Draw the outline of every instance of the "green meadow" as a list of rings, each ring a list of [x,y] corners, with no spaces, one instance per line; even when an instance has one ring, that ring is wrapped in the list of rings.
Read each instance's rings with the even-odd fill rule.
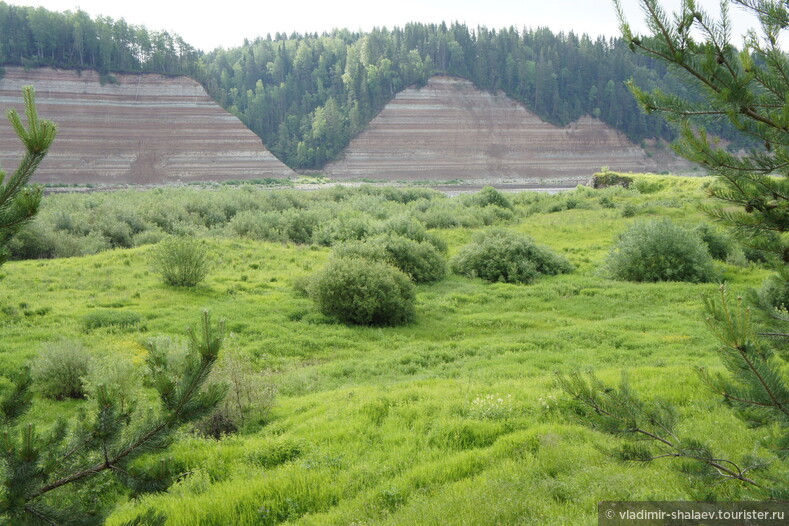
[[[702,297],[718,292],[719,283],[632,283],[610,280],[602,267],[618,234],[634,221],[665,216],[690,229],[708,220],[699,210],[709,179],[638,175],[632,188],[579,189],[554,195],[532,193],[506,194],[513,208],[498,210],[471,195],[447,198],[425,189],[324,189],[306,192],[237,187],[48,196],[30,237],[16,248],[18,254],[37,248],[56,258],[10,261],[0,270],[0,375],[7,376],[37,355],[45,343],[66,339],[81,342],[97,359],[123,356],[142,364],[148,338],[181,339],[205,308],[228,324],[225,348],[248,354],[278,395],[267,417],[220,439],[203,438],[185,428],[166,455],[183,474],[167,492],[120,499],[107,524],[120,524],[151,508],[167,513],[169,525],[596,525],[598,500],[693,500],[699,496],[669,460],[640,466],[617,462],[605,450],[616,440],[575,420],[567,397],[554,384],[554,373],[593,370],[605,381],[616,382],[626,370],[634,389],[648,399],[666,399],[679,406],[683,428],[708,439],[714,450],[736,458],[752,452],[751,430],[702,385],[694,370],[700,366],[723,371],[715,353],[716,341],[705,326]],[[416,320],[401,327],[350,327],[322,315],[299,286],[329,259],[332,243],[385,225],[394,218],[415,218],[454,255],[479,232],[494,225],[525,234],[570,259],[574,273],[542,277],[530,285],[491,283],[452,274],[440,282],[417,286]],[[193,289],[166,286],[150,266],[152,243],[173,232],[197,236],[209,251],[211,266],[207,279]],[[758,286],[770,273],[741,255],[714,264],[734,295]],[[53,421],[57,415],[75,414],[86,401],[54,401],[37,396],[31,416],[38,422]],[[740,488],[727,484],[717,489],[721,495],[736,501]],[[98,319],[126,319],[128,323],[89,324]],[[119,220],[139,215],[143,224]],[[11,384],[0,377],[0,390]],[[151,455],[140,462],[159,462]]]

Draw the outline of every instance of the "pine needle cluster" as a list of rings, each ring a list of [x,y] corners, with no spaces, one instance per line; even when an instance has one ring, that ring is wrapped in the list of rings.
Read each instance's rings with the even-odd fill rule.
[[[50,121],[39,119],[35,104],[35,90],[31,87],[24,87],[23,91],[27,128],[23,123],[15,109],[8,110],[8,118],[13,128],[25,147],[25,153],[18,167],[10,179],[6,183],[6,173],[0,169],[0,265],[8,258],[7,243],[17,234],[21,228],[35,216],[40,206],[42,191],[40,187],[28,187],[28,182],[46,155],[57,133],[57,126]]]

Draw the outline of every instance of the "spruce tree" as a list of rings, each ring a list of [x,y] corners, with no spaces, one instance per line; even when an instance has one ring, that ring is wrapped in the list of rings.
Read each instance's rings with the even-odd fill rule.
[[[42,191],[39,187],[32,188],[26,185],[48,152],[57,132],[55,124],[50,121],[39,119],[35,105],[35,90],[31,87],[24,87],[23,92],[27,122],[26,128],[18,114],[13,108],[8,111],[8,117],[13,128],[25,147],[25,153],[18,167],[11,178],[5,183],[6,173],[0,169],[0,266],[8,256],[7,245],[11,238],[37,213],[41,201]]]
[[[717,180],[708,193],[724,204],[706,209],[711,216],[735,229],[746,244],[771,253],[778,276],[789,277],[789,101],[789,58],[779,45],[779,32],[789,25],[788,3],[771,0],[731,0],[732,4],[754,13],[760,22],[761,34],[749,31],[740,52],[733,44],[727,2],[722,2],[721,19],[713,19],[691,0],[684,1],[680,11],[669,16],[656,0],[640,0],[652,36],[636,37],[622,14],[620,0],[615,0],[623,34],[633,50],[664,62],[683,75],[696,92],[690,99],[658,91],[646,92],[630,81],[629,87],[645,112],[657,112],[680,127],[681,135],[675,149],[683,156],[704,166]],[[766,332],[756,324],[752,310],[739,298],[734,302],[723,287],[719,297],[706,299],[707,324],[719,343],[718,352],[727,374],[713,374],[705,368],[698,370],[702,381],[752,427],[764,427],[765,432],[752,435],[754,450],[769,453],[735,459],[722,457],[709,446],[707,437],[678,432],[678,411],[670,404],[643,401],[630,387],[625,374],[618,389],[605,385],[590,373],[588,379],[579,374],[557,376],[560,387],[579,403],[586,422],[601,430],[632,438],[614,452],[624,461],[648,462],[662,458],[682,459],[682,470],[708,483],[705,488],[716,488],[722,480],[737,483],[746,496],[786,500],[789,496],[789,383],[786,360],[788,330]],[[743,155],[728,152],[706,133],[703,126],[722,119],[760,145]],[[770,312],[779,325],[788,322],[786,312]]]

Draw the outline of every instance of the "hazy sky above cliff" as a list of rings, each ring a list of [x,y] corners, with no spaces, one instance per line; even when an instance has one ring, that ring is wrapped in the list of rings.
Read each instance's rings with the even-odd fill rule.
[[[207,51],[220,46],[237,47],[245,40],[278,32],[287,33],[324,32],[336,28],[368,30],[376,26],[402,26],[408,22],[465,22],[471,27],[482,25],[492,28],[510,27],[523,28],[549,27],[554,32],[571,30],[580,34],[616,36],[620,33],[612,2],[607,0],[401,0],[386,3],[367,0],[307,0],[270,2],[239,0],[224,3],[214,1],[194,0],[190,2],[163,0],[137,0],[126,2],[99,0],[10,0],[12,4],[41,6],[50,10],[61,11],[81,9],[93,16],[104,15],[157,30],[165,30],[177,33],[194,46]],[[623,0],[625,10],[633,28],[640,29],[641,15],[637,0]],[[711,13],[718,13],[719,0],[697,0]],[[731,13],[735,23],[745,18],[739,8],[732,8]],[[680,5],[680,0],[662,0],[665,7],[675,9]],[[738,24],[743,29],[748,24]]]

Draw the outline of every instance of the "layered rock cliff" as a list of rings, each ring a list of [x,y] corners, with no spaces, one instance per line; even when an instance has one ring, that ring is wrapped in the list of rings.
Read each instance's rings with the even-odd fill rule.
[[[585,117],[563,129],[547,123],[518,103],[502,94],[493,94],[479,90],[468,80],[441,76],[431,78],[426,87],[401,91],[348,146],[341,159],[327,166],[325,173],[334,179],[359,178],[396,180],[501,180],[552,179],[577,180],[587,178],[604,166],[621,171],[662,171],[691,168],[688,164],[669,155],[657,161],[623,135],[596,119]]]
[[[22,111],[21,87],[34,85],[39,115],[58,124],[59,132],[50,153],[34,176],[34,181],[43,183],[156,184],[178,182],[288,177],[295,174],[265,149],[260,139],[237,119],[214,102],[197,82],[187,77],[168,77],[157,75],[115,75],[116,83],[101,84],[99,75],[91,70],[82,72],[48,69],[26,70],[9,66],[0,80],[0,108],[14,107]],[[6,171],[14,170],[23,149],[8,123],[0,121],[0,162]]]

